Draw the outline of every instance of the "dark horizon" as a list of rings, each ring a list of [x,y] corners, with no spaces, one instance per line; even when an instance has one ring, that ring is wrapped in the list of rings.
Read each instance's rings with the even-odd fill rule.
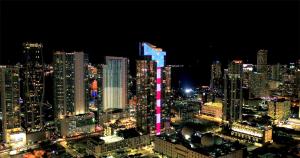
[[[220,60],[224,68],[231,59],[242,59],[247,63],[256,63],[256,52],[260,49],[269,49],[268,63],[273,64],[278,62],[285,64],[295,61],[300,58],[300,34],[299,27],[300,3],[296,1],[272,1],[262,1],[244,2],[230,1],[226,2],[218,1],[202,1],[198,2],[192,1],[151,1],[142,2],[132,1],[125,2],[117,1],[87,1],[47,1],[43,2],[33,1],[28,2],[18,1],[1,1],[1,58],[0,64],[14,64],[20,60],[22,42],[31,41],[43,42],[45,62],[49,64],[52,60],[51,53],[56,50],[81,50],[89,54],[89,58],[92,63],[99,63],[103,61],[103,57],[107,55],[128,57],[133,61],[138,57],[138,42],[145,41],[156,45],[167,52],[167,64],[182,64],[186,66],[184,75],[178,78],[186,81],[185,86],[192,86],[209,83],[210,71],[210,64],[215,60]]]

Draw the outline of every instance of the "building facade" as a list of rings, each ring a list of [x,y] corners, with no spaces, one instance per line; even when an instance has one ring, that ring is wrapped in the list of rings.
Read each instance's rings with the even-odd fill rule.
[[[128,92],[128,82],[127,84],[128,78],[128,67],[129,61],[127,58],[121,57],[115,57],[107,56],[105,59],[106,63],[103,67],[103,109],[104,111],[110,109],[125,109],[128,103],[128,96],[127,98]]]

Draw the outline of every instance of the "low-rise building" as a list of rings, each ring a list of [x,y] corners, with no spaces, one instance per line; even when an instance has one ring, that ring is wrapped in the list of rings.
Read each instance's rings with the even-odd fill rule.
[[[258,126],[256,127],[239,123],[235,122],[231,125],[231,135],[239,138],[247,140],[251,142],[262,143],[272,142],[272,128],[269,126]]]
[[[236,146],[229,142],[224,143],[219,141],[217,143],[212,139],[208,139],[213,137],[203,137],[203,139],[201,139],[201,147],[196,147],[193,145],[189,146],[187,142],[181,141],[177,141],[176,138],[172,138],[165,136],[158,136],[160,137],[155,137],[154,142],[154,150],[159,153],[165,155],[169,157],[184,158],[211,158],[215,157],[224,158],[239,158],[244,156],[244,150],[243,146]]]
[[[87,114],[72,116],[68,116],[60,120],[60,135],[63,137],[71,137],[79,135],[92,133],[95,132],[95,118],[93,113],[87,113]]]
[[[151,143],[151,136],[149,135],[141,135],[143,136],[138,136],[126,139],[122,138],[124,137],[114,136],[109,136],[109,140],[105,138],[96,140],[91,138],[87,140],[87,147],[86,152],[91,155],[93,155],[96,157],[100,157],[105,155],[109,152],[126,148],[138,148],[152,144]]]

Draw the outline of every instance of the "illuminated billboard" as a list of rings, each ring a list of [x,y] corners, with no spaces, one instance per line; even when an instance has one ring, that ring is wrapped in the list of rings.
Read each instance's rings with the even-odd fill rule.
[[[162,51],[162,49],[148,43],[142,43],[143,51],[143,55],[146,56],[151,56],[151,59],[157,62],[157,69],[156,74],[157,72],[156,78],[156,82],[157,86],[156,91],[156,129],[156,135],[160,135],[161,127],[161,86],[161,74],[162,70],[161,68],[165,66],[164,57],[166,56],[166,52]]]

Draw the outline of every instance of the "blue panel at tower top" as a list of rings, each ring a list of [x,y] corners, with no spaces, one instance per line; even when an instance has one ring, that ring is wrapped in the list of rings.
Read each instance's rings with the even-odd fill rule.
[[[150,45],[146,43],[143,43],[144,53],[143,51],[144,55],[150,55],[153,61],[154,59],[157,63],[157,67],[164,67],[165,63],[164,62],[164,56],[166,56],[166,52],[161,50],[162,49],[155,48],[155,47]]]

